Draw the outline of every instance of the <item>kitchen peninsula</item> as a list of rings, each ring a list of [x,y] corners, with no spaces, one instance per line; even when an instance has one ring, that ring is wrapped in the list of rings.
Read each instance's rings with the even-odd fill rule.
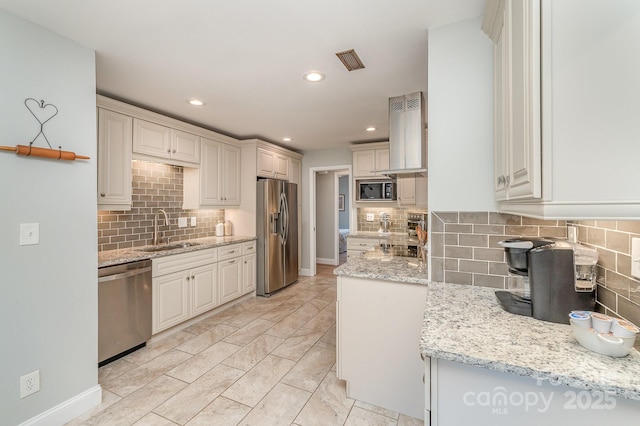
[[[424,387],[422,376],[424,369],[418,349],[418,341],[420,335],[428,282],[426,265],[421,265],[416,258],[394,256],[378,248],[350,258],[347,262],[333,271],[337,276],[337,377],[347,382],[347,396],[421,419],[424,415]]]
[[[498,305],[492,288],[443,283],[429,283],[426,287],[426,301],[420,348],[426,363],[426,377],[431,377],[427,400],[432,425],[465,424],[519,425],[560,424],[605,424],[612,421],[636,424],[640,416],[640,353],[634,348],[627,357],[614,358],[592,352],[579,345],[573,336],[570,326],[542,321],[505,312]]]

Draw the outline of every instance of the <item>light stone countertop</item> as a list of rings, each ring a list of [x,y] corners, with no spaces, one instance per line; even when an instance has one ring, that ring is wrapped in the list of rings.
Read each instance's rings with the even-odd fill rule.
[[[361,232],[357,232],[349,233],[345,238],[354,238],[377,239],[383,239],[387,241],[392,244],[406,244],[409,238],[407,232],[399,233],[381,234],[377,232]]]
[[[429,283],[428,277],[428,273],[426,264],[420,267],[416,258],[385,255],[379,249],[364,252],[361,256],[350,257],[348,261],[334,270],[335,275],[395,282],[406,283],[421,284],[425,285]]]
[[[225,237],[210,237],[178,241],[168,244],[191,243],[197,243],[197,245],[156,252],[145,252],[140,250],[151,246],[146,246],[98,252],[98,267],[112,266],[119,264],[162,257],[172,255],[200,250],[249,241],[256,240],[256,237],[246,236],[227,236]]]
[[[569,325],[551,323],[505,312],[499,305],[494,295],[496,289],[444,283],[429,283],[420,347],[422,353],[426,356],[449,360],[502,372],[520,375],[582,389],[605,391],[617,396],[640,401],[640,353],[634,348],[627,357],[613,358],[590,351],[577,344]]]

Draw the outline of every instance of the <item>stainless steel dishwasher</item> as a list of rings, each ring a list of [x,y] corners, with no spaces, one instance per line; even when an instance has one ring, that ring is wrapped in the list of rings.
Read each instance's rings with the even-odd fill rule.
[[[100,268],[98,270],[98,359],[99,365],[104,365],[120,356],[142,347],[151,336],[152,330],[152,283],[151,260],[145,260]]]

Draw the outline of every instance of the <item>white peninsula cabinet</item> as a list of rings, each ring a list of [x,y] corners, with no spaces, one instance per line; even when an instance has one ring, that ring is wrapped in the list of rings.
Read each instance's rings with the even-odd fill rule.
[[[152,333],[155,334],[185,321],[209,310],[219,305],[218,290],[218,249],[213,248],[158,258],[152,260]]]
[[[132,154],[132,117],[98,107],[98,208],[102,210],[118,210],[123,211],[130,210],[132,205],[132,170],[131,166]]]
[[[640,97],[640,57],[630,53],[637,51],[637,41],[640,37],[640,3],[633,1],[605,2],[597,0],[487,0],[482,30],[494,41],[494,142],[495,177],[494,186],[499,211],[547,219],[587,219],[591,218],[640,219],[640,192],[632,190],[632,182],[640,182],[640,170],[637,166],[640,150],[637,136],[640,132],[640,122],[631,111],[637,111],[637,101]]]

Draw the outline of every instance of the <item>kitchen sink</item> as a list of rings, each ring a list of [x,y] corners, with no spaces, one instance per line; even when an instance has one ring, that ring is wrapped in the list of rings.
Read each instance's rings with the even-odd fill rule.
[[[148,252],[157,252],[191,247],[196,246],[201,244],[199,243],[184,242],[186,243],[178,243],[162,245],[147,247],[139,249],[139,251]]]

